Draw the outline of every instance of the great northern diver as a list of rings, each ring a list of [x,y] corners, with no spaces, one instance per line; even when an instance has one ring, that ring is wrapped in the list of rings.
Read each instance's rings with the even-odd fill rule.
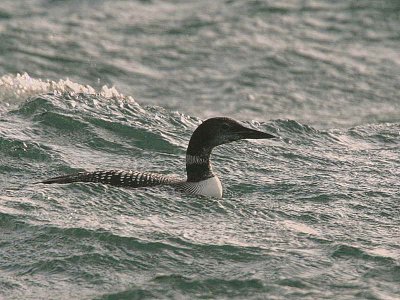
[[[61,184],[76,182],[91,182],[107,184],[115,186],[134,188],[145,187],[149,187],[159,185],[169,185],[187,193],[218,198],[222,198],[222,186],[220,180],[213,172],[210,161],[211,152],[214,147],[234,141],[242,139],[264,139],[277,138],[271,134],[248,128],[243,126],[235,120],[225,117],[216,117],[208,119],[198,126],[191,136],[186,154],[186,162],[187,180],[185,181],[172,176],[152,173],[145,173],[133,171],[110,170],[108,171],[83,172],[75,174],[56,177],[40,182],[46,184],[56,183]]]

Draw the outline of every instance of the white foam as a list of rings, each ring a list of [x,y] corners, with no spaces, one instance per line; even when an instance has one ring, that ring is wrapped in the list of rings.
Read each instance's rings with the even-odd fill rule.
[[[58,81],[45,80],[32,78],[26,73],[13,75],[5,75],[0,78],[0,102],[4,102],[7,104],[14,104],[25,100],[29,97],[45,93],[79,93],[97,95],[110,99],[115,99],[126,100],[130,102],[134,102],[133,98],[129,96],[125,96],[121,93],[117,91],[115,87],[109,87],[105,85],[99,91],[89,85],[82,85],[67,79],[61,79]]]

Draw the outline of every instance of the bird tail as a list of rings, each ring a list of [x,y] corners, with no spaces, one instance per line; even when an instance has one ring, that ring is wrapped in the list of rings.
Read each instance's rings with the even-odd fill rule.
[[[87,182],[89,181],[87,177],[85,181],[85,176],[82,176],[86,173],[77,173],[75,174],[74,174],[59,176],[44,180],[43,181],[35,182],[35,184],[43,183],[44,184],[55,184],[53,183],[60,184],[64,184],[76,182]]]

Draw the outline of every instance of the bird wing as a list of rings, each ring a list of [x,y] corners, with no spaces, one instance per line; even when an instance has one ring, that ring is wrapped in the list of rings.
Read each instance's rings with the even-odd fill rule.
[[[133,171],[113,170],[106,171],[83,172],[55,177],[37,183],[50,184],[63,184],[77,182],[88,182],[101,183],[116,186],[135,188],[142,187],[147,187],[159,185],[175,185],[183,181],[175,177],[153,173],[149,173]]]

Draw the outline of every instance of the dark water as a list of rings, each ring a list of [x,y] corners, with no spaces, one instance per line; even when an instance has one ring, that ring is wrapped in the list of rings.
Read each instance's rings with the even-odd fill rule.
[[[398,299],[400,295],[400,120],[400,5],[397,1],[32,1],[2,0],[0,9],[0,299],[140,299],[144,298],[293,299]],[[219,147],[213,153],[213,166],[224,185],[224,198],[220,200],[184,195],[166,188],[132,190],[93,184],[76,184],[52,186],[32,185],[33,181],[74,171],[119,168],[183,175],[185,151],[191,133],[205,118],[218,115],[232,116],[250,127],[280,135],[279,141],[243,141]]]

